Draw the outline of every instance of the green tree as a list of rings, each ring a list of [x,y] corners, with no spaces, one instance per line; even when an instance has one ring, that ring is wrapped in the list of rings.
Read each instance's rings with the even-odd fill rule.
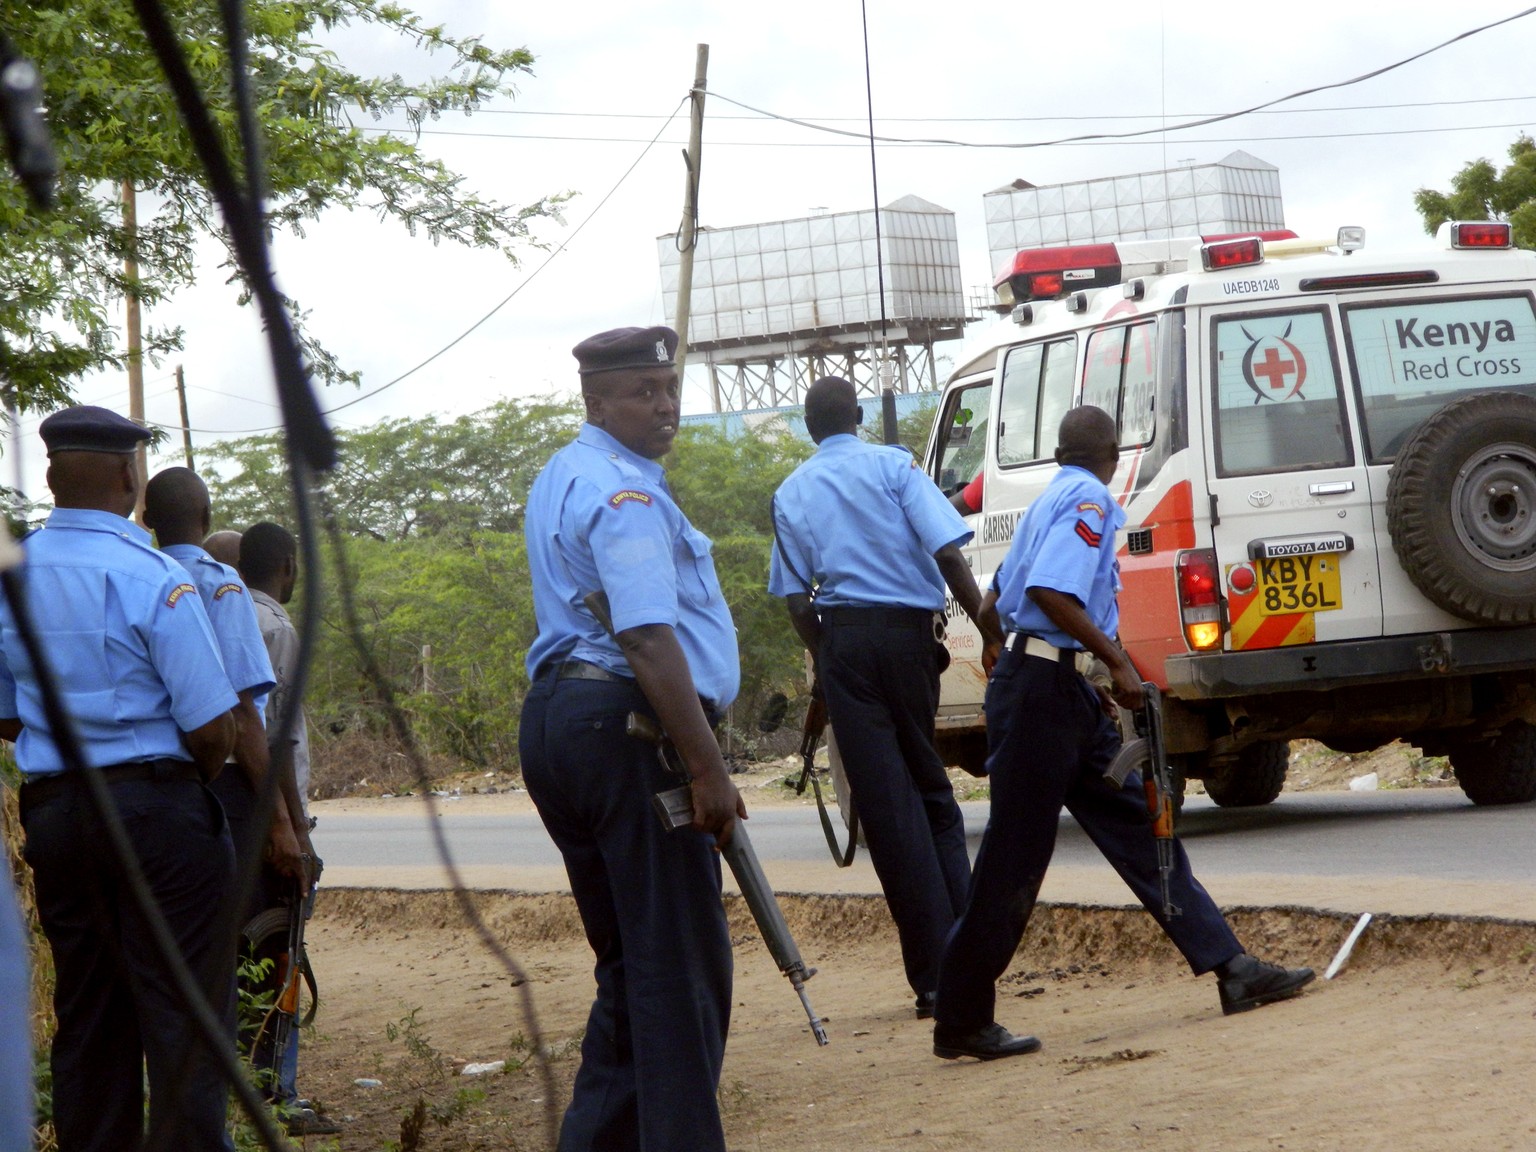
[[[65,403],[71,385],[85,372],[122,365],[125,353],[111,322],[110,306],[131,289],[150,307],[194,280],[197,241],[224,235],[200,166],[130,4],[115,0],[0,0],[0,26],[42,71],[47,111],[61,167],[58,209],[44,218],[28,212],[19,184],[0,180],[0,371],[25,409],[46,409]],[[363,208],[440,241],[504,249],[530,241],[530,221],[558,214],[559,194],[517,207],[486,200],[464,187],[461,177],[395,134],[366,135],[353,121],[395,116],[415,125],[450,112],[471,113],[489,98],[512,92],[511,79],[529,72],[534,57],[525,49],[499,50],[430,25],[389,0],[243,0],[251,53],[251,85],[269,181],[268,207],[272,229],[299,234],[326,210]],[[215,0],[164,0],[230,155],[237,154],[237,129],[229,95],[228,62]],[[444,65],[443,74],[417,83],[356,73],[320,42],[323,35],[345,25],[366,26],[397,36]],[[122,266],[131,246],[123,224],[121,186],[126,180],[138,188],[137,285],[128,285]],[[356,380],[317,343],[304,342],[315,371],[329,381]],[[180,347],[179,329],[151,329],[145,333],[145,354],[152,356]]]
[[[796,466],[811,454],[813,445],[790,434],[782,425],[770,425],[733,438],[714,428],[687,428],[680,433],[669,467],[669,484],[689,520],[713,541],[715,566],[737,630],[742,676],[734,722],[739,729],[751,730],[770,694],[785,690],[803,679],[802,646],[791,628],[782,601],[766,591],[773,537],[769,497]]]
[[[897,419],[897,443],[909,449],[917,459],[922,460],[927,448],[928,439],[937,410],[937,402],[925,404]],[[868,442],[878,444],[884,442],[884,429],[876,407],[876,418],[871,421],[867,416],[859,431],[860,437]],[[867,400],[864,405],[866,413],[871,409]]]
[[[386,419],[364,430],[337,432],[340,463],[322,482],[345,532],[387,542],[438,533],[464,539],[474,532],[520,532],[526,492],[555,445],[572,438],[582,419],[580,404],[572,400],[551,397],[529,401],[502,401],[476,413],[445,422],[435,417]],[[289,490],[279,435],[265,435],[221,443],[206,451],[209,462],[205,469],[218,527],[242,528],[261,519],[291,520]]]
[[[1485,158],[1468,163],[1453,177],[1449,193],[1422,188],[1414,193],[1415,206],[1423,218],[1427,233],[1434,234],[1443,222],[1455,220],[1498,220],[1511,222],[1516,246],[1536,248],[1536,142],[1523,132],[1509,148],[1510,163],[1501,172]]]

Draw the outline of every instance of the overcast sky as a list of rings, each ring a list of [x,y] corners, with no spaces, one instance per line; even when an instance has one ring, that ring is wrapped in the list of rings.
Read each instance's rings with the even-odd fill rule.
[[[313,332],[364,379],[361,390],[328,389],[321,400],[328,409],[379,387],[448,344],[515,289],[527,285],[487,323],[416,375],[336,414],[340,427],[360,427],[387,416],[460,415],[504,397],[575,391],[572,345],[590,333],[622,324],[664,323],[654,237],[678,226],[695,45],[710,44],[709,92],[776,113],[861,130],[865,113],[864,60],[858,0],[779,0],[771,6],[677,0],[516,5],[479,0],[418,0],[417,13],[498,47],[527,46],[538,61],[515,95],[478,114],[430,123],[420,145],[459,171],[481,193],[513,204],[572,190],[564,224],[540,227],[546,243],[570,243],[556,258],[527,247],[514,265],[499,253],[434,246],[368,214],[338,214],[277,246],[278,280],[310,312]],[[877,134],[1002,144],[1149,127],[1237,109],[1372,71],[1520,10],[1516,3],[1373,0],[1255,4],[1224,2],[950,5],[912,0],[868,0],[871,71]],[[912,193],[956,212],[966,289],[990,282],[981,195],[1020,177],[1039,185],[1216,160],[1239,147],[1279,167],[1287,224],[1304,235],[1332,235],[1341,223],[1365,226],[1368,250],[1428,244],[1411,201],[1417,187],[1444,187],[1471,158],[1505,161],[1507,147],[1535,119],[1536,14],[1459,42],[1385,75],[1220,124],[1122,142],[1024,148],[882,145],[877,149],[880,203]],[[871,206],[868,144],[771,121],[712,97],[706,108],[700,222],[721,227]],[[179,425],[171,370],[184,363],[195,444],[274,425],[276,415],[264,345],[254,320],[210,262],[202,285],[146,316],[147,323],[186,327],[185,354],[145,372],[148,418]],[[420,78],[445,65],[379,33],[348,30],[333,42],[354,69]],[[103,376],[83,383],[78,398],[126,411],[126,380]],[[702,375],[685,389],[686,411],[708,408]],[[24,424],[24,450],[36,450],[35,419]]]

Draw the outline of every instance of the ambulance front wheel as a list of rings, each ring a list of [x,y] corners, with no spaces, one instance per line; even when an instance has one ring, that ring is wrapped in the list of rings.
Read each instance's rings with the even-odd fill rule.
[[[1490,739],[1462,742],[1451,746],[1449,758],[1458,782],[1469,799],[1476,805],[1497,805],[1529,802],[1536,798],[1536,728],[1521,721],[1511,721]]]
[[[1223,807],[1261,806],[1273,802],[1282,792],[1290,755],[1290,744],[1283,741],[1262,741],[1243,748],[1236,756],[1213,765],[1204,780],[1205,791],[1217,805]]]

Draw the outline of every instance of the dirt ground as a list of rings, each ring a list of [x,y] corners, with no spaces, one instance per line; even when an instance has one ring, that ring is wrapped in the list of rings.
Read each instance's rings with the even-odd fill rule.
[[[1337,979],[1318,982],[1300,999],[1227,1019],[1220,1014],[1213,978],[1193,978],[1144,912],[1121,908],[1043,904],[1000,988],[998,1018],[1045,1041],[1040,1054],[987,1064],[933,1058],[930,1025],[914,1020],[892,925],[878,896],[785,896],[785,913],[807,961],[821,970],[807,987],[832,1043],[816,1047],[796,996],[776,969],[738,898],[726,898],[736,947],[736,1004],[720,1093],[732,1152],[829,1149],[1364,1150],[1536,1149],[1536,1114],[1529,1108],[1529,1084],[1536,1069],[1536,924],[1487,918],[1377,916]],[[326,891],[309,936],[324,998],[317,1026],[304,1040],[300,1088],[346,1125],[338,1149],[544,1149],[567,1099],[592,988],[590,956],[570,897],[557,893],[480,892],[471,899],[488,930],[520,967],[515,979],[477,938],[449,893],[332,888]],[[1348,912],[1241,907],[1228,913],[1249,950],[1285,963],[1325,968],[1354,923]],[[1293,760],[1290,787],[1340,787],[1372,770],[1382,785],[1433,784],[1441,768],[1406,751],[1349,758],[1304,745]],[[795,803],[776,767],[739,780],[750,804]],[[506,1060],[500,1072],[460,1076],[464,1064]],[[524,802],[498,788],[496,807]]]

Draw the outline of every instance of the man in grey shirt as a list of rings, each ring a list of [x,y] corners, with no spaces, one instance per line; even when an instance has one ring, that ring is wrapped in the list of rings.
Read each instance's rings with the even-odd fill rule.
[[[275,753],[285,739],[292,749],[292,779],[298,793],[289,801],[296,804],[307,827],[310,760],[306,721],[301,704],[295,711],[291,726],[285,734],[276,728],[289,700],[299,656],[299,639],[283,605],[291,599],[297,578],[297,554],[295,538],[281,525],[261,521],[245,531],[239,540],[239,570],[251,594],[259,628],[272,665],[276,686],[267,700],[265,717],[274,765],[281,762]],[[289,1033],[287,1049],[278,1055],[275,1097],[285,1108],[287,1131],[292,1135],[331,1135],[341,1130],[335,1122],[313,1110],[308,1101],[299,1098],[296,1083],[299,1032],[296,1026]]]

